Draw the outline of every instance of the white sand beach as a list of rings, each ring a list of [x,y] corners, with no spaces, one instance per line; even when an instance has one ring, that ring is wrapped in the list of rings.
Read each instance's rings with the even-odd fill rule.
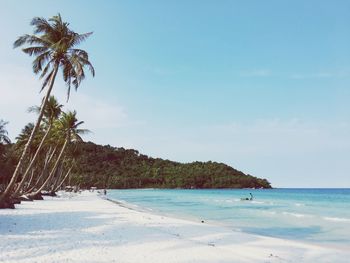
[[[350,252],[280,239],[259,236],[235,231],[231,229],[206,223],[187,221],[133,210],[103,199],[95,193],[84,192],[80,194],[61,193],[59,198],[46,197],[44,201],[26,202],[16,206],[15,210],[0,210],[0,262],[124,262],[175,263],[196,262],[200,263],[263,262],[349,262]]]

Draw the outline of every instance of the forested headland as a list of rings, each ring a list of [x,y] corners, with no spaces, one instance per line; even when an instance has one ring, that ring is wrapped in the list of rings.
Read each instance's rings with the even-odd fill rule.
[[[100,188],[209,188],[271,188],[270,184],[267,180],[248,175],[225,164],[210,161],[206,162],[202,162],[182,163],[150,157],[132,149],[125,149],[121,147],[104,146],[95,144],[91,142],[78,142],[73,145],[74,149],[70,150],[75,160],[75,164],[69,177],[65,180],[65,185],[77,185],[83,188],[88,188],[94,186]],[[10,176],[15,162],[12,157],[4,164],[4,157],[0,161],[0,167],[7,167],[2,173],[6,173]],[[2,148],[10,151],[10,146]]]
[[[204,162],[181,163],[163,159],[150,157],[140,153],[136,150],[97,145],[91,142],[80,142],[76,145],[79,153],[76,159],[77,164],[72,172],[71,184],[78,185],[85,187],[95,186],[101,188],[271,188],[270,184],[267,180],[248,175],[225,164],[210,161]]]

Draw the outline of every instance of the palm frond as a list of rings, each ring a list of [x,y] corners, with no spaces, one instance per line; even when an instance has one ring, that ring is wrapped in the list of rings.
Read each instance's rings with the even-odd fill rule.
[[[21,36],[14,42],[13,47],[16,48],[21,46],[25,44],[26,43],[30,45],[36,44],[37,45],[45,46],[47,47],[51,45],[50,41],[49,41],[43,37],[37,37],[39,36],[24,34],[26,35]]]
[[[15,48],[19,47],[26,43],[28,38],[29,38],[30,35],[27,34],[19,37],[18,38],[15,42],[14,41],[13,48]]]
[[[74,123],[73,128],[75,128],[76,130],[76,128],[84,123],[84,121],[81,121]],[[76,119],[76,121],[77,121],[77,120]]]
[[[87,129],[77,129],[74,131],[78,134],[84,135],[92,133],[91,132],[91,131]]]
[[[87,66],[91,73],[94,78],[95,75],[95,70],[90,61],[84,58],[80,57],[80,59],[84,66]]]
[[[73,55],[73,54],[81,57],[87,60],[89,59],[88,53],[86,51],[79,49],[70,49],[71,54]]]
[[[89,33],[80,34],[74,33],[74,37],[72,39],[71,43],[71,47],[78,45],[85,41],[87,38],[93,34],[93,32],[87,32]]]
[[[35,46],[37,47],[30,47],[22,49],[23,52],[31,56],[34,55],[39,55],[46,51],[47,51],[47,47]]]
[[[44,77],[51,68],[51,65],[54,60],[55,59],[51,59],[46,65],[42,71],[41,76],[40,74],[40,79]]]
[[[35,27],[34,32],[34,34],[43,33],[47,32],[52,30],[52,28],[48,21],[44,18],[38,17],[34,17],[36,18],[33,18],[30,24],[31,25]]]
[[[42,70],[42,66],[50,60],[51,56],[50,51],[46,51],[48,52],[43,53],[36,57],[32,64],[33,71],[36,75],[38,73]]]
[[[27,112],[32,113],[33,112],[38,114],[40,111],[40,107],[38,106],[32,106],[28,108],[27,111]]]

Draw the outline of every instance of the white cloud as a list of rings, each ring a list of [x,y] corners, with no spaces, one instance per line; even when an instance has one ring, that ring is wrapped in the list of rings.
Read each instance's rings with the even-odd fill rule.
[[[12,139],[17,136],[26,123],[35,121],[36,117],[32,114],[27,113],[28,106],[39,105],[44,93],[39,94],[41,82],[32,74],[28,68],[12,67],[6,68],[1,68],[0,83],[1,104],[0,105],[1,118],[10,122],[7,127],[9,134]],[[106,102],[100,98],[84,93],[80,89],[78,92],[72,91],[70,99],[66,104],[66,87],[58,81],[54,87],[52,94],[58,97],[59,102],[64,105],[64,110],[77,110],[78,118],[86,123],[83,125],[94,133],[88,138],[93,139],[97,130],[113,129],[127,125],[133,125],[129,119],[125,109],[116,102]]]

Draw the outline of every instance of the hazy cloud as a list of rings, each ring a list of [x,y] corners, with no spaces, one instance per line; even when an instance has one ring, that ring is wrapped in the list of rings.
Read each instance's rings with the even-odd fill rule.
[[[266,119],[247,122],[236,122],[217,125],[194,127],[171,127],[159,129],[154,129],[151,133],[146,130],[141,134],[129,134],[125,142],[128,147],[136,148],[143,152],[152,156],[166,158],[183,162],[189,162],[197,160],[204,161],[212,160],[226,163],[245,172],[271,180],[276,187],[290,186],[300,186],[327,187],[326,177],[331,174],[338,178],[338,182],[333,182],[333,186],[341,186],[348,181],[348,160],[350,156],[350,123],[346,122],[330,123],[309,123],[297,118],[287,120],[275,119]],[[306,174],[302,181],[294,179]]]
[[[1,68],[0,83],[0,89],[1,99],[0,110],[1,114],[0,118],[10,122],[7,127],[11,138],[15,138],[26,123],[35,121],[36,117],[34,114],[30,114],[26,111],[30,106],[39,105],[43,96],[45,91],[39,94],[40,87],[40,83],[32,73],[26,69],[18,67]],[[57,97],[60,103],[64,105],[64,109],[75,110],[77,111],[79,119],[85,121],[85,127],[93,131],[108,129],[113,129],[132,124],[128,117],[125,109],[117,103],[107,102],[95,96],[84,93],[79,90],[77,93],[73,91],[68,103],[66,103],[66,86],[57,82],[52,93]],[[93,138],[94,134],[89,136]]]

